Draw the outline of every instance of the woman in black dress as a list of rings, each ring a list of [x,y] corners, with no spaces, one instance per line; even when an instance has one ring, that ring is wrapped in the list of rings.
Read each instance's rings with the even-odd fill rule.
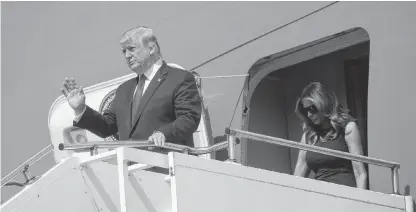
[[[329,92],[317,81],[308,85],[303,91],[296,104],[296,113],[303,122],[303,128],[304,132],[301,139],[301,143],[342,151],[349,152],[353,154],[362,155],[363,151],[361,140],[357,126],[353,119],[341,105],[334,94]],[[363,163],[320,154],[312,152],[307,152],[300,149],[294,175],[308,178],[310,170],[315,172],[314,178],[318,180],[344,185],[366,189],[367,173]]]

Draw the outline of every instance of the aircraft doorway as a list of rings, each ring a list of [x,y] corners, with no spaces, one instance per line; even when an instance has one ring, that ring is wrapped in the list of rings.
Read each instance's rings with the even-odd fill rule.
[[[243,117],[243,128],[249,131],[299,142],[303,132],[301,122],[294,112],[296,99],[300,96],[302,89],[312,82],[316,81],[320,82],[329,90],[335,92],[341,104],[350,109],[351,113],[357,120],[363,143],[365,156],[367,153],[367,98],[369,66],[369,44],[368,35],[361,27],[349,32],[356,34],[353,36],[346,34],[337,37],[338,41],[330,45],[322,52],[325,42],[315,42],[319,44],[311,46],[279,58],[280,62],[276,64],[276,60],[271,60],[260,65],[257,75],[263,70],[270,70],[258,79],[255,75],[250,85],[253,91],[246,94],[245,99],[247,110],[246,118]],[[292,174],[297,160],[298,150],[269,144],[254,142],[243,142],[242,159],[245,165],[285,173]],[[295,62],[280,68],[284,59]],[[337,42],[346,43],[350,45],[337,45]],[[309,58],[301,53],[308,51]],[[309,54],[315,50],[321,53]],[[334,42],[330,38],[328,42]]]

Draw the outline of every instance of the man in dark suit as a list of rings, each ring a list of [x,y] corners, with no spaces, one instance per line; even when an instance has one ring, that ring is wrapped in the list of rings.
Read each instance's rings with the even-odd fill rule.
[[[194,76],[190,72],[168,66],[163,60],[157,40],[152,30],[146,27],[136,27],[126,32],[122,37],[120,42],[123,54],[131,70],[138,74],[137,78],[126,81],[117,88],[115,97],[109,109],[102,115],[85,104],[85,97],[82,87],[76,84],[74,80],[66,78],[63,84],[62,92],[66,97],[70,106],[74,109],[76,115],[74,126],[86,129],[101,137],[106,137],[119,133],[119,140],[148,140],[154,142],[158,146],[162,146],[166,141],[193,147],[193,134],[198,127],[201,116],[201,100],[196,85]]]

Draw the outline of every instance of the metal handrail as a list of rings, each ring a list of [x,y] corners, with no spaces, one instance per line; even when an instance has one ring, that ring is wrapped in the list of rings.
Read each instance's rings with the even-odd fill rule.
[[[156,147],[160,147],[158,148],[173,150],[196,155],[200,155],[205,154],[224,149],[228,148],[228,142],[226,141],[218,143],[208,147],[201,147],[195,148],[177,144],[170,143],[166,142],[164,146],[157,146],[153,144],[154,143],[146,140],[142,141],[128,141],[106,142],[89,142],[81,144],[70,144],[60,143],[58,147],[60,151],[61,150],[86,150],[86,151],[90,150],[92,154],[94,150],[98,149],[107,148],[111,148],[126,147],[137,148]]]
[[[236,138],[246,138],[271,144],[309,151],[322,154],[365,163],[391,168],[392,172],[392,179],[393,191],[395,194],[399,194],[399,178],[398,170],[401,164],[394,162],[368,157],[330,149],[301,143],[289,140],[264,135],[241,130],[226,128],[225,132],[227,136],[227,141],[226,141],[207,147],[194,148],[182,145],[170,143],[166,142],[164,146],[156,146],[151,142],[146,140],[138,141],[99,142],[91,142],[80,144],[65,144],[63,143],[59,144],[59,150],[83,150],[90,151],[92,155],[97,154],[97,149],[102,148],[109,148],[128,147],[137,148],[156,147],[198,155],[205,154],[228,148],[229,161],[235,162],[235,150]]]
[[[273,137],[241,130],[227,128],[225,133],[229,136],[233,136],[242,138],[246,138],[267,143],[277,145],[318,153],[355,161],[391,168],[392,172],[392,177],[393,191],[395,194],[399,194],[399,182],[398,171],[400,164],[395,162],[372,158],[360,155],[357,155],[346,152],[339,151],[321,147],[314,146],[280,138]]]
[[[54,148],[52,144],[50,144],[43,149],[21,164],[16,168],[4,177],[1,180],[1,185],[2,187],[15,177],[21,172],[25,170],[25,168],[27,172],[28,167],[35,163],[53,150]]]

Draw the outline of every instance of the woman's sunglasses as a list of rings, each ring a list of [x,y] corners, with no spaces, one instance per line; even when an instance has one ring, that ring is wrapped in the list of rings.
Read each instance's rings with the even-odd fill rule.
[[[316,114],[318,111],[317,107],[314,105],[312,105],[310,106],[302,109],[305,111],[306,114],[308,112],[312,114]]]

